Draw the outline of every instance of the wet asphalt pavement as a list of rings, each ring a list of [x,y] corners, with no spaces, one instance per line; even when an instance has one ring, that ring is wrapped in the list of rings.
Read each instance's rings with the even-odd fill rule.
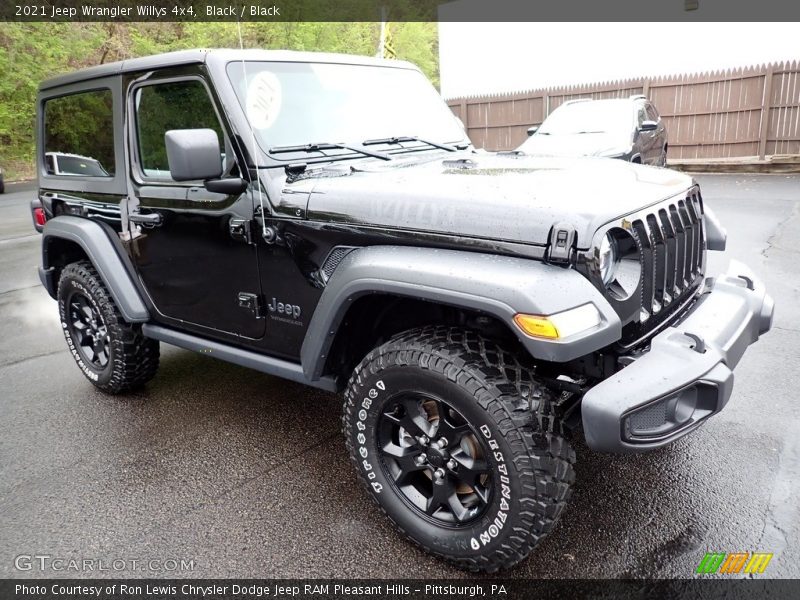
[[[30,188],[10,185],[0,200],[0,577],[79,576],[75,572],[19,571],[13,566],[16,555],[44,554],[61,558],[194,560],[194,571],[179,573],[137,571],[105,572],[106,576],[278,577],[464,577],[468,576],[426,555],[397,535],[360,488],[348,460],[339,428],[340,398],[162,344],[162,368],[145,391],[122,397],[107,397],[94,389],[75,366],[59,330],[55,304],[38,284],[39,236],[32,229],[28,208]],[[748,351],[736,370],[736,385],[728,407],[699,430],[662,451],[636,456],[595,455],[578,442],[577,482],[571,503],[554,533],[525,562],[504,575],[514,577],[690,577],[705,551],[762,551],[776,553],[764,576],[800,578],[800,372],[800,176],[698,176],[706,200],[730,232],[727,253],[710,253],[710,274],[721,271],[729,259],[742,260],[764,279],[777,307],[774,329]]]

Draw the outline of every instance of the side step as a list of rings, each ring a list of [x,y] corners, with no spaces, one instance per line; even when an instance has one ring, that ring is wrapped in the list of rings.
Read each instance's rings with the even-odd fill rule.
[[[216,358],[265,373],[331,392],[337,392],[338,388],[335,378],[328,376],[312,381],[306,377],[300,364],[264,355],[193,335],[169,329],[158,325],[148,324],[142,324],[142,333],[147,337],[190,350],[207,354]]]

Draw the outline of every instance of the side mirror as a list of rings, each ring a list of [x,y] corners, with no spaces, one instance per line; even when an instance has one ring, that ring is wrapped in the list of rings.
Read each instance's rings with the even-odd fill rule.
[[[206,189],[211,192],[224,194],[229,196],[241,194],[248,188],[248,182],[239,177],[235,178],[216,179],[206,180],[204,184]]]
[[[539,127],[539,125],[535,125],[530,127],[527,129],[527,135],[530,136],[531,136],[538,131]]]
[[[216,132],[211,129],[183,129],[166,131],[165,136],[165,144],[171,177],[176,181],[189,181],[217,179],[222,175],[222,164],[219,140]]]
[[[644,132],[651,131],[655,131],[658,127],[658,123],[655,121],[647,120],[643,121],[639,128],[639,131]]]

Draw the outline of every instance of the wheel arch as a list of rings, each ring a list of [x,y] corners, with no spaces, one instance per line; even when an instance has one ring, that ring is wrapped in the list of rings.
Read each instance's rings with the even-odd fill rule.
[[[133,323],[149,321],[150,314],[132,274],[132,266],[122,248],[115,244],[109,232],[116,234],[108,225],[87,219],[73,216],[59,216],[47,221],[42,234],[42,264],[39,270],[41,280],[51,297],[55,298],[57,293],[58,272],[66,265],[79,260],[88,260],[94,266],[126,321]]]
[[[616,341],[621,336],[621,322],[613,309],[597,290],[578,272],[528,259],[462,251],[411,247],[373,246],[355,250],[343,259],[329,280],[313,315],[301,351],[301,361],[305,375],[313,382],[326,373],[337,339],[350,333],[353,320],[369,320],[373,315],[359,313],[365,302],[374,304],[382,299],[467,318],[485,317],[487,326],[493,327],[501,335],[515,338],[534,359],[562,362],[582,356]],[[594,329],[566,340],[544,340],[526,336],[513,325],[513,316],[518,313],[549,315],[588,303],[595,304],[604,321]],[[413,322],[412,327],[431,323]]]
[[[369,351],[402,332],[431,325],[446,325],[475,331],[487,338],[505,343],[507,347],[520,347],[519,341],[510,324],[486,312],[399,293],[382,292],[362,294],[349,304],[338,328],[335,332],[321,373],[347,377]]]

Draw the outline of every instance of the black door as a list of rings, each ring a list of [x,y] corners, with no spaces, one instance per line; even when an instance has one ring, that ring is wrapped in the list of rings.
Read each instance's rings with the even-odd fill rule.
[[[198,77],[148,82],[132,88],[129,109],[133,116],[130,132],[131,175],[141,214],[159,214],[159,223],[131,223],[131,255],[152,301],[164,321],[211,335],[228,334],[258,339],[265,333],[265,320],[239,300],[240,295],[261,296],[256,247],[232,232],[238,222],[253,219],[253,202],[248,194],[230,196],[208,192],[200,182],[179,184],[170,179],[164,140],[165,131],[176,129],[210,128],[216,130],[222,144],[220,160],[226,173],[237,173],[235,156],[205,83]]]

